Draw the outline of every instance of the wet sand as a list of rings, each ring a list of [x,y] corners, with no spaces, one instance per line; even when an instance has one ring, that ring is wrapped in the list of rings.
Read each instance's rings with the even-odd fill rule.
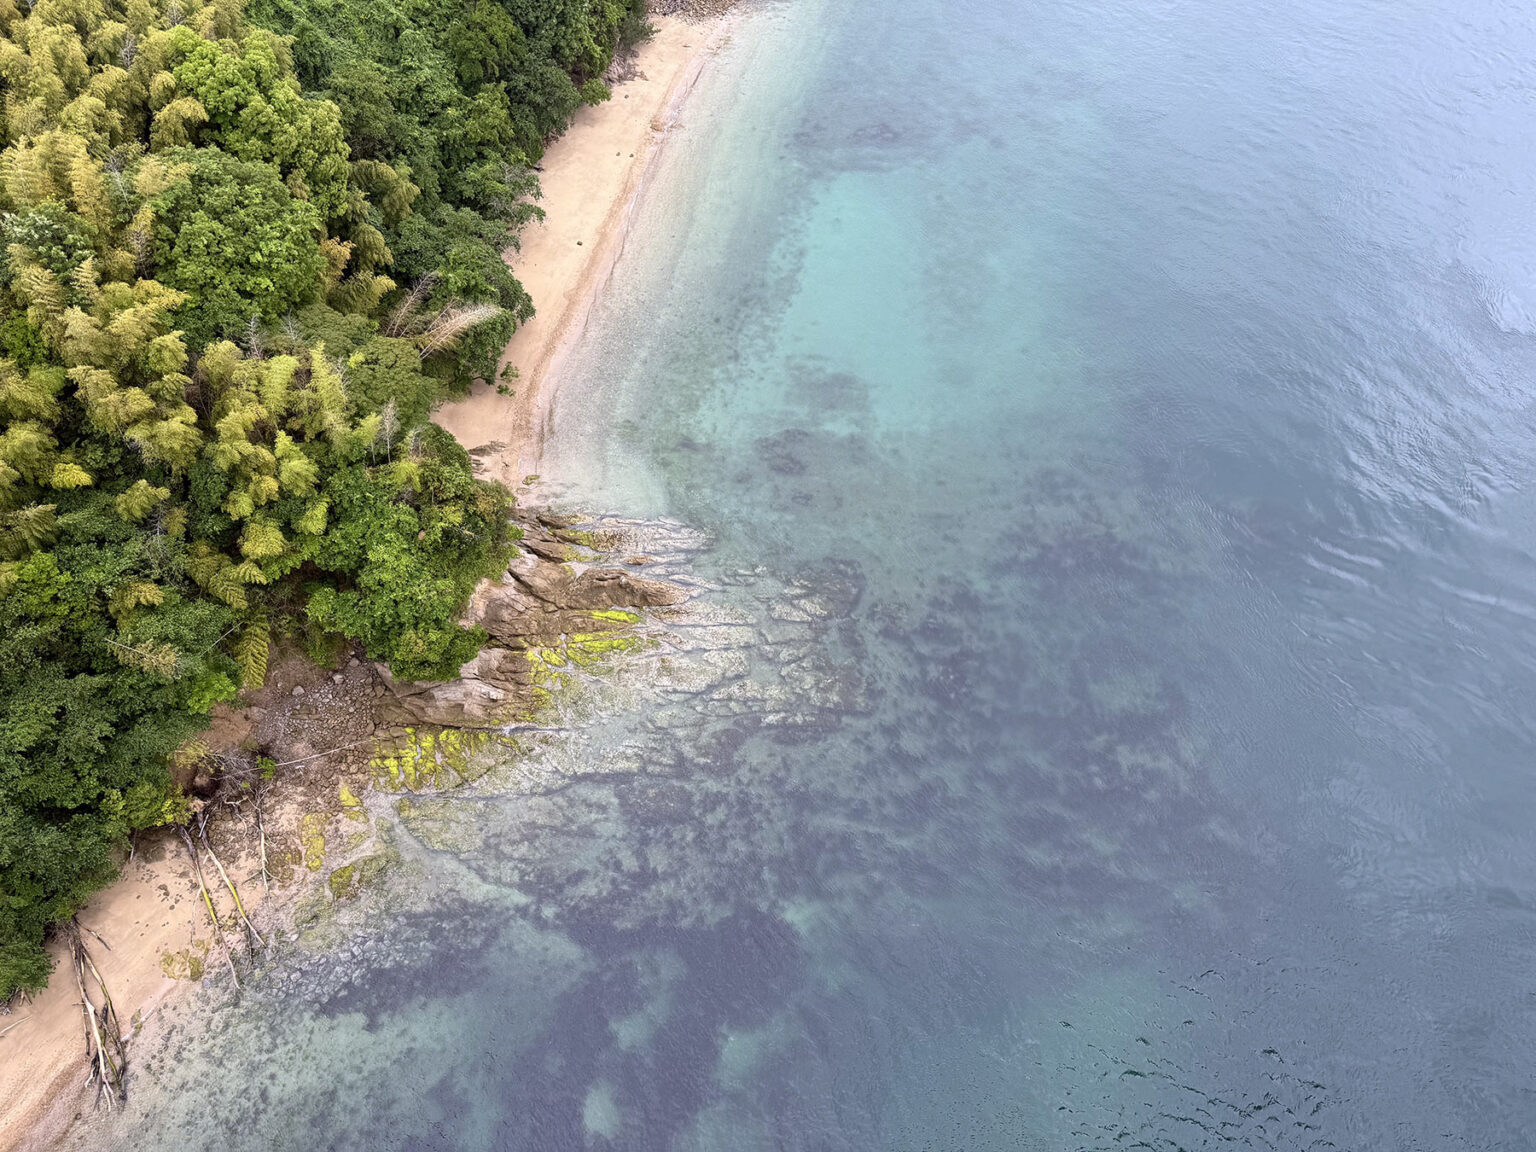
[[[729,33],[730,16],[707,23],[693,23],[674,17],[653,18],[656,34],[638,48],[636,78],[616,86],[612,100],[581,110],[570,130],[546,151],[540,175],[545,220],[525,229],[519,250],[507,253],[509,264],[532,298],[538,314],[514,334],[500,362],[518,370],[509,395],[501,395],[491,383],[476,384],[470,396],[442,407],[434,418],[482,461],[485,476],[515,488],[537,470],[563,354],[579,336],[623,248],[638,197],[660,147],[676,128],[687,97],[715,49]]]
[[[580,111],[568,132],[547,150],[540,175],[546,219],[529,227],[507,260],[534,300],[538,315],[515,333],[501,360],[519,369],[509,397],[488,384],[477,385],[471,395],[440,410],[435,419],[478,455],[488,476],[516,487],[537,465],[562,351],[576,339],[623,249],[633,207],[650,166],[708,58],[727,33],[728,19],[699,24],[674,17],[657,17],[655,35],[637,50],[635,77],[616,86],[612,100]],[[136,1035],[168,1002],[196,985],[189,961],[209,965],[222,963],[187,860],[170,838],[155,837],[146,851],[129,862],[118,881],[92,898],[79,914],[79,921],[107,942],[85,937],[107,981],[125,1026]],[[0,1152],[32,1152],[50,1147],[93,1100],[86,1080],[83,1016],[62,940],[51,949],[58,963],[48,989],[0,1020]],[[253,860],[228,863],[237,884],[254,907],[262,895]]]

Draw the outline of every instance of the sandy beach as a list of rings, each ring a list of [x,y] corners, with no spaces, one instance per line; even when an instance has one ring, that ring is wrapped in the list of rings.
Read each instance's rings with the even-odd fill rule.
[[[83,938],[110,991],[129,1040],[130,1069],[137,1041],[153,1033],[162,1010],[193,989],[207,968],[228,963],[201,899],[186,846],[169,828],[141,834],[117,881],[88,900],[75,917],[85,931]],[[49,947],[56,966],[48,987],[34,998],[13,1004],[9,1015],[0,1014],[0,1152],[41,1152],[61,1137],[78,1115],[91,1108],[95,1092],[87,1083],[85,1024],[66,941],[56,937]],[[261,922],[293,896],[297,884],[282,885],[276,862],[294,840],[287,830],[314,801],[302,788],[296,788],[269,812],[269,860],[274,866],[270,885],[263,883],[259,858],[238,822],[216,819],[209,822],[209,834],[250,915]],[[251,702],[268,710],[298,683],[314,687],[326,679],[326,671],[298,657],[277,660],[265,687]],[[249,712],[220,708],[203,738],[212,748],[232,747],[252,731]],[[237,915],[231,897],[215,885],[209,895],[226,929]],[[225,933],[225,940],[239,939],[237,930]]]
[[[114,885],[93,897],[79,913],[79,921],[106,942],[106,947],[87,934],[85,939],[110,986],[125,1026],[135,1035],[173,995],[192,986],[190,976],[201,969],[210,946],[211,928],[197,895],[187,857],[174,851],[170,839],[158,839],[149,855],[134,858]],[[0,1148],[8,1152],[46,1148],[64,1132],[81,1109],[90,1107],[91,1094],[86,1088],[84,1021],[65,947],[57,940],[51,950],[57,964],[48,990],[0,1019],[0,1028],[11,1028],[0,1040]],[[233,873],[236,884],[257,903],[262,892],[243,868]]]
[[[442,407],[433,418],[480,458],[487,476],[515,488],[531,473],[536,473],[563,354],[578,337],[623,248],[633,211],[656,153],[675,126],[684,102],[710,56],[728,32],[729,18],[699,24],[675,17],[655,17],[656,33],[638,49],[635,78],[616,87],[612,100],[579,111],[571,129],[547,150],[540,175],[546,219],[525,229],[519,250],[507,253],[507,261],[534,301],[538,314],[513,335],[500,361],[517,369],[510,396],[499,393],[491,383],[478,383],[468,397]]]
[[[440,411],[435,419],[481,457],[487,474],[515,488],[536,467],[561,352],[578,334],[621,252],[631,212],[650,165],[711,52],[725,34],[725,20],[698,24],[674,17],[656,17],[656,32],[636,53],[633,78],[615,86],[612,100],[580,111],[569,131],[547,150],[540,175],[546,219],[528,228],[507,259],[535,302],[539,314],[514,335],[501,360],[519,370],[509,397],[486,385]],[[105,943],[86,938],[109,985],[125,1027],[135,1037],[159,1011],[195,985],[204,965],[220,962],[188,858],[170,836],[147,837],[114,885],[91,898],[78,920]],[[63,941],[54,942],[55,975],[45,992],[0,1017],[0,1152],[35,1152],[53,1145],[91,1100],[86,1081],[83,1015]],[[254,906],[262,897],[256,863],[246,859],[230,862],[230,872]]]

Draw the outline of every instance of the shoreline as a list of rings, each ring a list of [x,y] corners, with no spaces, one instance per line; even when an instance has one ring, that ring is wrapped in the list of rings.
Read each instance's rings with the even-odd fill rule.
[[[655,162],[706,65],[732,31],[735,11],[695,21],[677,15],[652,18],[657,32],[638,47],[633,63],[635,77],[616,86],[610,101],[580,110],[570,129],[547,149],[540,178],[547,218],[524,229],[519,249],[505,254],[510,267],[533,298],[537,315],[514,333],[499,363],[498,372],[510,365],[519,371],[508,397],[499,394],[494,383],[476,383],[468,396],[442,405],[432,417],[479,460],[484,477],[501,481],[515,493],[539,468],[561,370],[623,252],[636,207]]]
[[[685,603],[689,589],[639,572],[644,563],[611,550],[621,538],[568,526],[574,519],[524,510],[517,519],[525,544],[499,580],[485,581],[470,600],[464,618],[489,632],[487,645],[452,681],[414,683],[394,680],[383,665],[345,653],[326,668],[292,646],[275,650],[265,684],[237,708],[217,708],[203,740],[226,764],[267,754],[280,773],[250,793],[227,783],[193,805],[207,816],[206,841],[194,838],[208,890],[198,887],[190,846],[168,827],[142,833],[116,881],[92,895],[76,914],[83,940],[124,1025],[131,1090],[135,1063],[155,1046],[161,1027],[212,981],[215,990],[284,970],[292,945],[317,952],[307,941],[321,922],[400,861],[384,810],[413,794],[445,795],[479,778],[483,754],[508,741],[510,731],[534,725],[571,666],[590,667],[638,644],[631,633],[648,611]],[[56,967],[47,989],[0,1020],[0,1152],[42,1152],[63,1140],[78,1126],[113,1123],[95,1099],[84,1053],[84,1018],[65,930],[48,942]],[[209,861],[221,861],[261,939],[244,935],[234,899]]]
[[[141,832],[116,881],[92,895],[75,914],[128,1033],[130,1066],[141,1041],[152,1037],[161,1010],[178,1005],[201,986],[202,977],[223,970],[236,909],[216,878],[208,891],[222,927],[214,934],[185,847],[170,827]],[[81,1116],[94,1112],[84,1053],[84,1021],[63,931],[48,942],[56,966],[46,989],[0,1018],[0,1027],[16,1026],[0,1038],[0,1152],[41,1152],[61,1140]],[[207,833],[252,917],[265,932],[307,887],[299,825],[306,813],[323,811],[337,794],[337,781],[359,783],[366,760],[348,746],[313,758],[313,768],[291,773],[266,803],[265,817],[269,883],[264,883],[261,859],[245,829],[245,814],[236,817],[219,796],[194,803],[208,813]],[[202,737],[213,753],[231,751],[259,737],[282,755],[314,753],[311,741],[338,729],[336,714],[365,692],[372,669],[357,660],[339,673],[311,662],[300,653],[275,650],[265,684],[238,708],[218,707]],[[330,696],[337,702],[327,725],[308,720],[301,711]]]
[[[561,367],[622,255],[633,213],[653,164],[704,68],[730,31],[731,13],[708,13],[700,20],[672,14],[653,18],[657,33],[639,46],[629,64],[633,77],[616,83],[610,101],[583,109],[545,154],[541,181],[546,220],[525,228],[520,249],[503,254],[535,301],[539,314],[515,333],[499,363],[520,369],[510,397],[500,395],[492,384],[477,384],[469,396],[442,406],[433,417],[479,459],[484,475],[516,491],[538,465]],[[200,988],[202,972],[223,963],[196,886],[190,860],[168,829],[145,834],[116,881],[91,897],[78,914],[82,925],[101,934],[106,946],[90,943],[135,1046],[150,1039],[156,1016]],[[42,1152],[62,1140],[80,1116],[92,1110],[83,1050],[83,1018],[61,935],[49,945],[57,964],[47,989],[0,1019],[0,1152]],[[340,675],[299,658],[279,659],[275,653],[272,672],[257,701],[218,717],[206,737],[215,747],[233,746],[250,733],[249,714],[291,715],[293,692],[342,691]],[[274,926],[310,887],[310,872],[301,866],[274,881],[264,896],[258,859],[235,840],[226,815],[223,841],[213,821],[209,826],[232,876],[262,929]],[[336,780],[357,782],[360,761],[323,769],[328,754],[308,776],[323,776],[332,793],[327,800],[309,779],[283,791],[273,801],[291,830],[307,811],[335,806]],[[220,918],[234,915],[231,903],[213,892]],[[281,850],[303,854],[297,835],[287,835]],[[309,732],[301,726],[291,737],[300,745]]]

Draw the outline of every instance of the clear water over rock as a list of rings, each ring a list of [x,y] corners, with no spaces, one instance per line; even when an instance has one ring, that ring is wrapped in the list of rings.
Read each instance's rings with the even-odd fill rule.
[[[1247,1149],[1485,1149],[1527,1147],[1536,1119],[1528,1081],[1536,1050],[1536,791],[1532,790],[1533,449],[1529,93],[1536,80],[1536,33],[1513,4],[1184,4],[791,0],[756,9],[718,61],[670,148],[557,408],[546,496],[605,521],[692,598],[648,616],[642,645],[565,676],[548,731],[519,735],[480,779],[447,793],[377,798],[399,860],[369,892],[322,910],[302,941],[236,1004],[192,1018],[136,1073],[128,1117],[90,1147],[406,1149]]]

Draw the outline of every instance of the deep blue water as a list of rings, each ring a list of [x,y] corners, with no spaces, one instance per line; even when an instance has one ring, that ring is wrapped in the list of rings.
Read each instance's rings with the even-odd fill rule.
[[[1536,19],[1509,0],[1283,1],[778,0],[743,20],[672,140],[557,409],[550,492],[570,506],[640,520],[669,565],[708,588],[685,639],[583,696],[573,732],[399,827],[421,899],[382,900],[355,929],[416,942],[415,961],[358,959],[349,990],[248,1000],[149,1065],[126,1141],[177,1148],[817,1150],[1514,1149],[1536,1147],[1536,662],[1535,234]],[[200,1075],[215,1061],[249,1089],[240,1097]]]

